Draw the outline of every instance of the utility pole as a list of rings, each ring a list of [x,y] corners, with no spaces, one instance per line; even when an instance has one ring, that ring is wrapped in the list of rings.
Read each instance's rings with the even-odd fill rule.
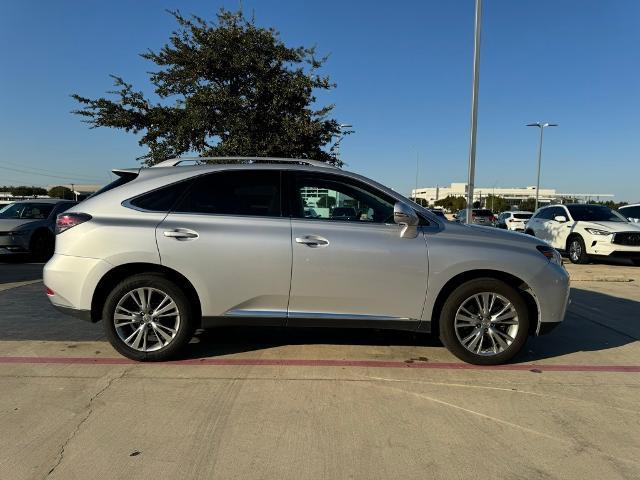
[[[528,124],[525,126],[532,127],[538,127],[540,131],[539,142],[538,154],[537,173],[536,194],[535,201],[535,205],[534,212],[538,209],[539,193],[541,166],[542,150],[544,129],[547,127],[555,127],[559,124],[544,123],[540,122],[535,123]]]
[[[482,0],[475,0],[475,24],[474,47],[473,75],[472,92],[471,126],[469,160],[468,171],[467,194],[466,223],[472,223],[472,217],[475,175],[476,146],[477,134],[477,120],[478,98],[480,51],[481,30]]]

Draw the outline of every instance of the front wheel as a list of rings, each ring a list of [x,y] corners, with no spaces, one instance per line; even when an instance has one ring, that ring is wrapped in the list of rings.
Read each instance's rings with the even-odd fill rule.
[[[589,258],[586,252],[586,248],[582,237],[578,236],[573,236],[569,241],[568,248],[569,258],[572,263],[577,264],[585,264],[589,262]]]
[[[45,262],[49,260],[54,253],[55,245],[55,237],[48,231],[38,231],[34,233],[29,246],[32,258],[37,262]]]
[[[457,357],[466,362],[481,365],[492,365],[504,363],[510,360],[524,347],[529,331],[528,311],[522,296],[513,288],[501,281],[493,278],[481,278],[466,282],[454,290],[444,304],[440,320],[441,339],[447,348]]]
[[[187,345],[193,335],[195,321],[192,308],[186,295],[178,286],[164,276],[157,274],[139,274],[128,278],[117,284],[108,296],[104,306],[102,318],[106,335],[113,347],[124,356],[137,361],[159,361],[171,358]]]

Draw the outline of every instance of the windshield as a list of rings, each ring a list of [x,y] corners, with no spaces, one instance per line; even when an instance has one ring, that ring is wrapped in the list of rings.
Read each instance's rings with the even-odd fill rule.
[[[568,205],[567,207],[574,221],[597,221],[620,222],[628,223],[628,220],[620,214],[605,206],[595,205]]]
[[[493,214],[491,210],[485,209],[474,209],[473,212],[474,215],[479,216],[492,216]]]
[[[33,220],[38,219],[46,219],[52,211],[54,204],[23,203],[14,203],[8,205],[1,210],[0,211],[0,218],[9,219],[29,219]]]

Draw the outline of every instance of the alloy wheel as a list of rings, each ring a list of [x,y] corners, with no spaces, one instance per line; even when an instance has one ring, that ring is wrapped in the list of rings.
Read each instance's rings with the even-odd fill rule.
[[[569,252],[570,258],[573,262],[577,262],[579,259],[582,253],[582,247],[579,241],[577,240],[573,240],[570,245]]]
[[[176,303],[168,294],[158,289],[149,287],[140,287],[132,290],[124,294],[116,305],[113,320],[117,336],[129,347],[140,352],[151,352],[159,350],[170,344],[176,336],[180,327],[180,312]]]
[[[482,292],[473,295],[462,302],[455,315],[454,324],[456,336],[463,347],[474,354],[486,356],[496,355],[507,350],[514,341],[520,327],[517,312],[514,306],[505,296],[492,292]]]

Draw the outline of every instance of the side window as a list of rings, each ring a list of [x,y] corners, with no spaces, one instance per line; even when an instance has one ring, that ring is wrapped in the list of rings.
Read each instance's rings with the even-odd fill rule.
[[[554,207],[549,209],[550,213],[550,219],[555,219],[556,216],[564,216],[568,218],[568,216],[564,209],[560,207]]]
[[[155,212],[169,212],[184,192],[192,182],[192,179],[159,188],[134,198],[129,203],[133,206],[143,210]]]
[[[295,177],[293,212],[296,218],[308,218],[322,220],[379,223],[393,223],[394,200],[379,192],[359,182],[347,178],[331,175],[297,173]]]
[[[280,171],[274,170],[232,170],[230,171],[218,172],[205,175],[196,179],[193,185],[179,203],[175,210],[176,212],[189,213],[231,215],[264,216],[281,217],[281,190]]]
[[[535,215],[535,218],[538,219],[543,220],[547,220],[552,218],[551,215],[552,208],[544,208]]]

